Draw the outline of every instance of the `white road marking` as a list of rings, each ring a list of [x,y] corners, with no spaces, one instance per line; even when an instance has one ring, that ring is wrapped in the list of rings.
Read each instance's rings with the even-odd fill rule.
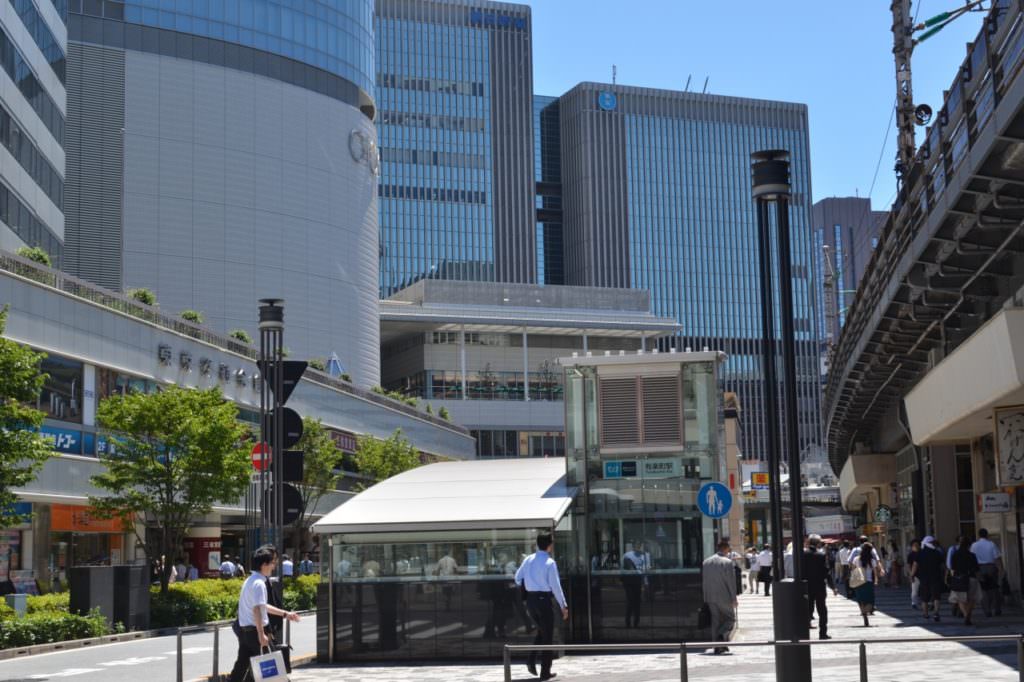
[[[183,654],[192,654],[205,652],[214,650],[212,646],[208,647],[196,646],[194,647],[185,647],[181,650]],[[162,652],[166,655],[177,656],[177,650],[172,650],[170,651]]]
[[[166,660],[164,656],[151,656],[147,657],[136,657],[106,662],[102,662],[101,665],[110,667],[111,666],[130,666],[137,665],[159,661]]]
[[[80,668],[68,668],[56,673],[44,674],[37,674],[29,676],[29,679],[41,679],[43,680],[55,677],[70,677],[83,674],[102,671],[100,669]]]

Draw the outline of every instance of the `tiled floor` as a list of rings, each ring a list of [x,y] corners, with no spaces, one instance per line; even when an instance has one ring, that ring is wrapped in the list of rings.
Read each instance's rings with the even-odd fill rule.
[[[878,612],[871,620],[872,627],[864,629],[856,604],[841,597],[829,596],[830,634],[837,639],[866,640],[870,682],[932,682],[969,677],[989,681],[1020,681],[1015,643],[976,644],[971,646],[953,642],[916,643],[912,644],[886,643],[891,638],[1007,634],[1020,635],[1024,618],[1018,609],[1007,609],[1004,616],[987,619],[979,613],[972,628],[949,616],[949,606],[944,608],[940,624],[922,619],[920,612],[910,608],[908,591],[878,589]],[[295,682],[380,682],[393,681],[500,682],[504,679],[501,665],[431,665],[390,667],[383,665],[312,667],[296,670],[290,678]],[[674,682],[680,680],[679,657],[673,654],[652,655],[566,656],[554,662],[559,679],[610,682]],[[728,657],[696,653],[688,655],[689,678],[695,680],[728,678],[748,682],[775,681],[774,654],[772,647],[734,647]],[[856,682],[860,676],[857,644],[829,644],[812,648],[812,665],[816,679],[831,682]],[[772,599],[759,595],[743,594],[740,599],[737,641],[766,641],[772,637]],[[513,666],[513,680],[532,680],[522,662]]]

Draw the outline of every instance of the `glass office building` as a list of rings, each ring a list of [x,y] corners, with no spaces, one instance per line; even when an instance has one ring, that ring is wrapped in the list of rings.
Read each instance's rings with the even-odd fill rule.
[[[611,85],[582,83],[560,98],[562,150],[562,191],[566,284],[650,289],[653,313],[680,321],[682,332],[662,345],[723,350],[729,355],[720,375],[723,390],[737,392],[744,408],[741,450],[746,458],[763,459],[767,415],[763,411],[760,350],[761,327],[756,222],[750,182],[750,154],[759,149],[780,148],[791,152],[793,192],[791,214],[795,330],[797,338],[798,397],[801,452],[820,449],[819,314],[814,283],[814,240],[810,222],[810,164],[806,105]]]
[[[25,245],[40,247],[48,253],[55,266],[60,267],[63,257],[64,225],[64,150],[66,115],[66,13],[61,12],[62,3],[10,0],[0,5],[0,66],[6,75],[6,83],[0,93],[0,144],[4,151],[4,159],[0,166],[0,249],[14,251]]]
[[[537,284],[559,285],[565,284],[561,204],[561,162],[559,106],[557,97],[534,95],[534,153],[537,194],[536,200],[537,220],[536,242],[537,248]]]
[[[400,0],[377,0],[375,10],[376,88],[379,111],[378,124],[382,164],[379,184],[380,260],[380,296],[386,297],[420,279],[429,278],[527,283],[535,278],[531,26],[530,10],[526,6],[500,3],[429,0],[413,3]]]
[[[377,186],[379,163],[374,123],[373,0],[217,0],[186,2],[155,0],[70,0],[69,12],[67,200],[68,272],[116,290],[143,286],[154,291],[164,310],[197,309],[216,332],[244,329],[256,336],[256,299],[277,296],[287,301],[286,345],[297,357],[328,357],[334,352],[357,384],[368,386],[379,383]]]

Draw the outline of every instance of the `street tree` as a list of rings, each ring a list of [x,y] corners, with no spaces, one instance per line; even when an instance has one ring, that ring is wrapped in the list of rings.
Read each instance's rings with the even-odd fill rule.
[[[42,373],[40,365],[45,355],[38,353],[23,345],[0,336],[0,511],[10,509],[17,499],[13,489],[24,486],[33,480],[44,463],[52,455],[52,448],[38,432],[45,414],[27,405],[35,404],[46,380],[46,374]],[[0,528],[12,526],[27,520],[19,515],[0,513]],[[0,312],[0,335],[5,331],[8,309],[6,305]]]
[[[245,442],[249,433],[249,428],[239,421],[237,406],[223,397],[219,389],[195,390],[171,386],[157,393],[132,393],[110,397],[102,401],[97,410],[97,423],[109,433],[112,444],[101,457],[106,467],[105,471],[92,477],[92,483],[107,495],[90,497],[90,504],[101,518],[121,518],[134,529],[150,562],[165,557],[160,579],[162,592],[166,592],[172,563],[193,520],[209,513],[216,502],[236,502],[244,492],[251,467]]]
[[[422,461],[419,453],[415,447],[402,436],[401,429],[396,429],[394,433],[386,439],[382,440],[369,436],[360,437],[354,457],[359,472],[370,477],[375,481],[381,481],[421,465]],[[369,486],[360,484],[361,489]]]
[[[319,419],[304,417],[303,422],[303,434],[295,449],[303,451],[303,479],[299,487],[302,500],[301,512],[293,525],[296,549],[300,550],[304,547],[303,534],[308,530],[312,514],[321,498],[329,492],[336,489],[343,477],[341,470],[342,454]]]

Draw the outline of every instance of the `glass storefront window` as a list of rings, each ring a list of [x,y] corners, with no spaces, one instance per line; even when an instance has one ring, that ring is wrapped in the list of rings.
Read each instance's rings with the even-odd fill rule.
[[[514,574],[523,558],[535,550],[536,531],[532,529],[464,531],[415,532],[388,534],[347,534],[335,536],[330,554],[334,580],[339,583],[348,580],[382,579],[391,580],[415,579],[457,580],[489,575],[506,577]]]
[[[160,389],[158,382],[104,368],[97,368],[97,394],[100,400],[107,398],[113,395],[125,395],[131,392],[153,393]]]
[[[48,375],[35,407],[45,413],[47,417],[68,422],[82,423],[82,400],[83,366],[80,362],[53,355],[49,355],[42,360],[41,371]]]

